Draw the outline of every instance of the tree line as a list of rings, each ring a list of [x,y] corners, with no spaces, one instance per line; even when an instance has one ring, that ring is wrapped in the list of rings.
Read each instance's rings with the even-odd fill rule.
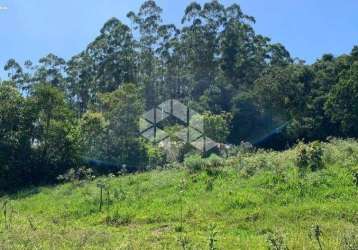
[[[292,57],[282,44],[272,43],[269,38],[256,33],[253,27],[255,18],[244,13],[238,4],[226,6],[215,0],[201,5],[193,1],[185,10],[180,27],[162,22],[162,9],[152,0],[146,0],[138,11],[128,13],[129,26],[115,18],[109,19],[102,27],[98,36],[84,50],[67,61],[53,54],[49,54],[35,63],[27,60],[22,66],[12,58],[3,66],[9,77],[0,82],[0,189],[43,183],[52,183],[61,174],[71,167],[83,164],[84,159],[97,159],[111,163],[120,163],[140,168],[165,162],[162,150],[138,136],[139,116],[145,111],[170,98],[177,99],[198,111],[205,112],[212,131],[221,131],[215,139],[223,143],[238,144],[244,140],[259,144],[264,136],[281,127],[279,139],[269,142],[269,146],[281,148],[294,142],[298,139],[313,140],[325,140],[328,136],[345,137],[358,137],[358,46],[354,47],[350,54],[338,56],[326,54],[311,65]]]

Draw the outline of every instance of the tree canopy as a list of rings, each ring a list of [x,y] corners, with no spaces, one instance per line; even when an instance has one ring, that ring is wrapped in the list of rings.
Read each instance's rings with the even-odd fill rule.
[[[141,170],[147,165],[151,154],[157,155],[156,147],[138,136],[138,121],[142,112],[153,108],[167,99],[177,99],[198,111],[204,112],[214,137],[222,143],[235,144],[245,141],[260,144],[262,138],[281,126],[281,142],[268,142],[267,146],[282,148],[298,139],[313,140],[319,139],[323,140],[329,136],[358,137],[358,46],[353,47],[351,54],[335,56],[328,53],[311,65],[292,57],[282,44],[271,42],[269,38],[256,33],[253,27],[255,18],[244,13],[238,4],[226,6],[215,0],[202,4],[193,1],[184,11],[180,27],[162,22],[162,9],[152,0],[146,0],[138,11],[128,13],[130,26],[114,17],[108,20],[99,31],[99,35],[80,53],[67,60],[50,53],[35,63],[28,61],[22,66],[14,59],[9,59],[4,68],[9,78],[0,82],[0,182],[0,189],[19,182],[25,185],[39,183],[38,176],[45,176],[46,181],[51,182],[58,175],[74,165],[82,164],[83,158],[94,157],[110,163],[136,165]]]

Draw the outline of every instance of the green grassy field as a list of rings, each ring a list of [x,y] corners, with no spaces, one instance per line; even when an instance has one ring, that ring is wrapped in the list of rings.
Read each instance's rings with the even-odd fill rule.
[[[320,249],[319,243],[323,249],[358,249],[358,190],[352,174],[358,165],[358,142],[335,140],[323,145],[323,170],[301,174],[296,165],[297,149],[281,152],[261,152],[240,154],[222,161],[215,169],[215,173],[203,170],[189,171],[182,166],[116,177],[99,178],[82,184],[72,183],[57,186],[34,189],[7,197],[2,197],[0,201],[1,214],[0,225],[0,249],[271,249]],[[103,190],[103,205],[100,212],[100,195],[99,182],[104,182],[110,192]]]

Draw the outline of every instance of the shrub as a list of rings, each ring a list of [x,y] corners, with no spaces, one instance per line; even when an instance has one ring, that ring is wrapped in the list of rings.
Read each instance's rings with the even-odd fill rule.
[[[223,159],[217,155],[213,154],[211,156],[204,161],[206,173],[210,176],[215,176],[219,175],[222,171],[223,165]]]
[[[164,166],[166,162],[166,156],[164,151],[159,148],[154,146],[150,144],[146,144],[146,151],[147,155],[148,167],[151,169],[160,166]]]
[[[281,234],[277,233],[269,233],[266,240],[268,245],[268,249],[273,250],[288,250],[288,248],[285,243],[284,241],[284,237]]]
[[[322,168],[323,166],[323,149],[321,143],[317,141],[316,141],[309,144],[304,144],[301,142],[297,145],[296,150],[297,153],[296,158],[296,164],[299,168],[303,172],[308,169],[311,169],[312,171],[316,171]]]
[[[95,177],[93,174],[93,170],[89,168],[81,167],[77,169],[74,169],[72,168],[64,174],[57,177],[57,180],[66,182],[70,182],[75,186],[79,186],[85,183],[86,182],[91,181],[96,178]]]
[[[184,166],[188,169],[190,173],[195,173],[203,170],[205,166],[205,161],[200,155],[194,154],[195,155],[188,156],[184,161]]]
[[[255,148],[254,147],[250,142],[246,142],[242,141],[238,147],[238,154],[248,154],[253,153],[255,152]]]
[[[131,212],[125,211],[121,213],[117,210],[115,210],[112,214],[108,215],[107,216],[105,219],[105,223],[110,226],[121,226],[130,224],[133,218],[133,216]]]
[[[272,162],[268,159],[269,155],[270,154],[262,152],[255,155],[241,157],[239,162],[238,168],[240,176],[246,178],[250,177],[254,175],[260,171],[264,169],[268,169],[272,168]]]

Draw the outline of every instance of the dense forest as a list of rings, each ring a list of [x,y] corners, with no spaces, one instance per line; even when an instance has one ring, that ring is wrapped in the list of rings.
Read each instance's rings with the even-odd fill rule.
[[[56,182],[57,177],[73,167],[79,167],[93,160],[119,165],[134,166],[136,171],[167,162],[166,155],[158,147],[138,135],[140,114],[168,99],[177,99],[205,115],[211,131],[221,131],[212,136],[219,142],[238,146],[243,140],[259,146],[282,149],[300,139],[308,141],[324,140],[328,137],[358,137],[358,46],[354,47],[350,54],[338,56],[326,54],[311,65],[291,56],[282,44],[272,43],[269,38],[256,33],[253,27],[256,18],[243,13],[239,5],[225,6],[215,0],[202,5],[194,2],[186,8],[180,25],[164,24],[161,17],[162,9],[152,0],[144,2],[137,13],[128,12],[129,26],[115,18],[111,18],[103,25],[98,36],[84,50],[67,61],[53,54],[49,54],[35,63],[28,61],[21,65],[13,59],[8,60],[4,68],[9,77],[0,81],[0,191],[24,186]],[[178,161],[189,150],[184,144],[177,155]]]

